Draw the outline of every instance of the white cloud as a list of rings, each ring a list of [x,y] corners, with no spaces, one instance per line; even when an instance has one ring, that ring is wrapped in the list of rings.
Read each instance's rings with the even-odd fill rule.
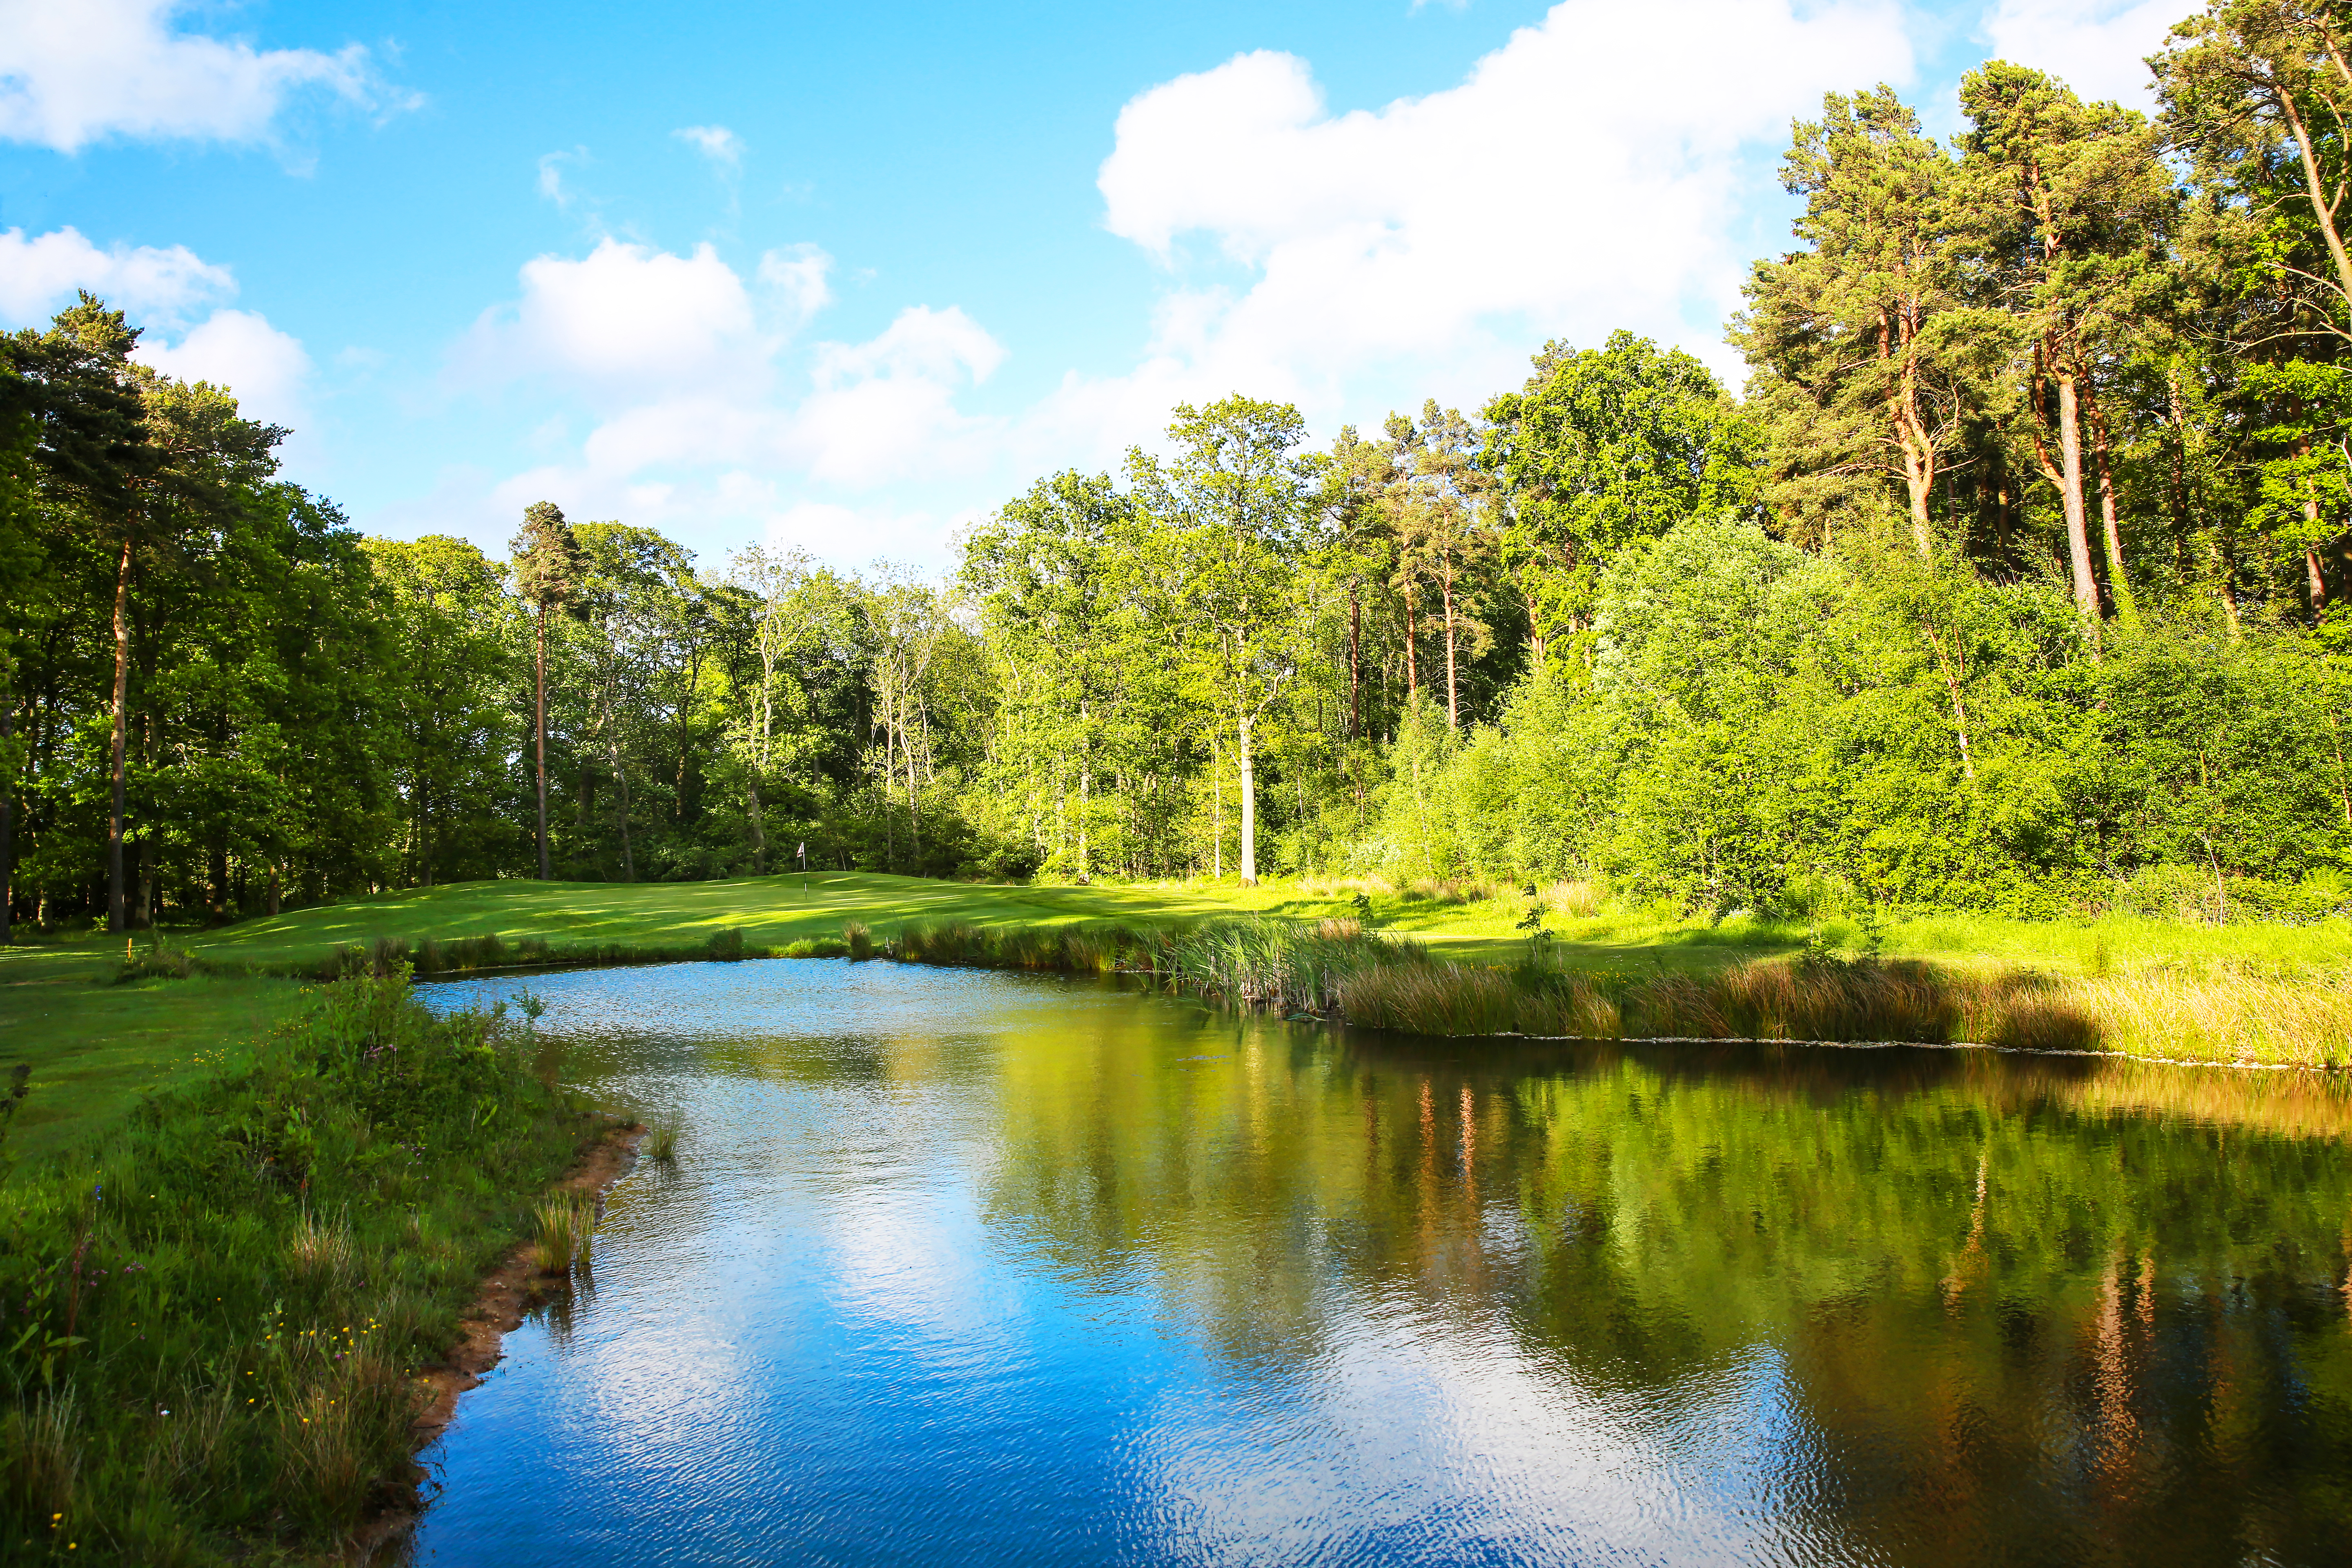
[[[173,345],[164,346],[151,338],[142,342],[136,356],[165,374],[190,382],[207,381],[233,391],[246,417],[299,428],[304,412],[304,395],[311,366],[309,355],[297,339],[271,326],[261,314],[237,310],[218,310]]]
[[[282,109],[299,93],[313,91],[364,107],[388,100],[365,47],[352,44],[331,55],[308,49],[257,50],[247,43],[176,32],[172,20],[185,0],[0,0],[0,136],[71,153],[109,136],[261,141]]]
[[[27,238],[21,228],[0,233],[0,321],[14,325],[39,324],[73,299],[77,289],[86,289],[132,313],[173,319],[192,307],[236,292],[229,269],[205,261],[184,246],[134,247],[120,242],[102,251],[71,226]]]
[[[740,170],[745,145],[735,132],[722,125],[684,127],[672,132],[673,137],[687,142],[720,169],[730,174]]]
[[[1617,326],[1685,343],[1724,364],[1717,324],[1736,308],[1748,252],[1738,235],[1793,115],[1816,112],[1823,90],[1910,78],[1912,52],[1893,0],[1846,0],[1796,12],[1787,0],[1662,0],[1642,6],[1569,0],[1479,61],[1459,86],[1379,109],[1330,114],[1305,60],[1262,50],[1148,90],[1125,106],[1099,179],[1108,228],[1164,260],[1172,274],[1143,363],[1115,382],[1073,379],[1032,421],[1040,441],[1131,439],[1163,422],[1171,397],[1239,390],[1302,401],[1315,413],[1367,417],[1360,388],[1384,379],[1470,400],[1522,374],[1527,352],[1550,335],[1594,344]],[[1217,261],[1202,284],[1190,244],[1204,242]],[[1243,287],[1222,284],[1239,267]]]
[[[468,380],[494,383],[537,375],[553,376],[593,392],[603,401],[634,402],[662,387],[755,389],[765,382],[772,341],[762,333],[751,291],[708,243],[683,256],[607,238],[580,260],[545,255],[523,265],[520,300],[485,313],[458,350],[457,364]]]
[[[125,312],[144,332],[134,356],[169,375],[190,381],[207,381],[232,390],[247,417],[299,427],[302,424],[311,361],[300,342],[253,311],[218,307],[182,331],[196,310],[237,292],[229,268],[205,261],[186,247],[131,247],[120,242],[102,250],[71,226],[28,238],[20,228],[0,232],[0,325],[41,325],[83,289]],[[180,334],[175,343],[163,341],[173,331]]]
[[[958,412],[957,395],[986,379],[1003,360],[1003,346],[960,309],[908,308],[869,341],[816,343],[808,350],[805,391],[785,391],[784,356],[795,335],[830,300],[831,257],[812,245],[772,250],[761,257],[749,284],[707,244],[684,256],[606,238],[583,259],[542,256],[521,268],[521,298],[484,314],[453,356],[457,379],[486,388],[527,378],[551,383],[577,395],[601,416],[580,447],[572,481],[599,495],[664,474],[734,467],[856,489],[971,468],[986,461],[998,426]]]
[[[834,300],[828,280],[834,258],[814,245],[803,244],[769,251],[761,258],[756,275],[760,283],[772,291],[793,317],[795,325],[803,323]]]
[[[558,151],[541,155],[537,163],[537,189],[541,197],[551,202],[560,209],[568,211],[576,197],[565,184],[563,172],[565,164],[587,163],[588,151],[582,146],[569,152]]]
[[[1993,55],[2058,76],[2088,100],[2112,100],[2144,110],[2152,109],[2151,79],[2144,59],[2160,47],[2171,26],[2199,8],[2186,0],[2140,0],[2137,5],[2107,0],[2000,0],[1983,24]]]

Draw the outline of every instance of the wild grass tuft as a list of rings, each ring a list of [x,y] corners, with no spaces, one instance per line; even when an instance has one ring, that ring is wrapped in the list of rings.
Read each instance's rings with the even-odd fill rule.
[[[645,1155],[656,1163],[667,1164],[675,1163],[678,1141],[682,1131],[682,1121],[674,1114],[665,1114],[655,1119],[650,1124],[643,1148]]]
[[[843,934],[848,956],[853,962],[864,962],[874,957],[875,948],[869,928],[863,922],[851,921],[845,923]]]
[[[595,1201],[574,1194],[562,1194],[541,1202],[533,1211],[533,1259],[541,1273],[566,1274],[576,1265],[585,1269],[592,1262],[592,1237],[596,1217]]]

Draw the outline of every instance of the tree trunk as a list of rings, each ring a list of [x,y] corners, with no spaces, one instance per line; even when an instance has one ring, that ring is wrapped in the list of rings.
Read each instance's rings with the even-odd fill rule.
[[[1222,766],[1218,739],[1213,736],[1212,752],[1213,801],[1213,879],[1222,880],[1223,818]]]
[[[1237,722],[1238,747],[1237,759],[1240,817],[1240,837],[1239,853],[1241,883],[1244,886],[1256,886],[1257,880],[1255,844],[1255,784],[1250,718],[1243,717]]]
[[[1359,739],[1360,734],[1361,639],[1361,605],[1360,589],[1351,584],[1349,595],[1350,616],[1349,646],[1349,716],[1348,738],[1351,743]]]
[[[2129,584],[2119,531],[2116,499],[2112,472],[2108,427],[2096,399],[2085,389],[2084,399],[2093,442],[2093,457],[2099,495],[2110,596],[2117,614],[2127,626],[2137,623],[2137,606]]]
[[[755,773],[747,778],[747,790],[750,821],[753,843],[755,873],[764,875],[766,871],[766,845],[757,777]]]
[[[129,921],[123,846],[126,800],[127,694],[130,657],[130,641],[127,611],[128,590],[132,554],[131,539],[127,526],[120,551],[112,621],[115,647],[115,666],[111,704],[110,777],[110,808],[108,831],[109,931],[121,934]]]
[[[13,921],[14,809],[16,784],[16,770],[11,765],[0,778],[0,946],[6,946],[12,941]],[[0,697],[0,754],[5,754],[14,733],[15,704],[13,697]]]
[[[2089,546],[2083,482],[2081,438],[2076,384],[2071,374],[2062,374],[2055,376],[2058,394],[2058,430],[2061,450],[2060,490],[2067,531],[2069,559],[2077,609],[2086,621],[2095,625],[2100,617],[2100,602]]]
[[[2327,603],[2327,592],[2319,556],[2315,547],[2307,545],[2304,552],[2308,592],[2313,616],[2316,617],[2325,610]]]
[[[2352,298],[2352,259],[2334,217],[2342,195],[2330,202],[2314,151],[2311,136],[2290,90],[2282,86],[2276,92],[2275,100],[2288,122],[2299,152],[2306,184],[2306,193],[2336,274],[2336,283],[2347,298]]]
[[[619,824],[624,857],[624,881],[634,882],[633,851],[629,821],[629,806],[625,775],[622,764],[615,725],[614,731],[608,739],[608,757],[615,775]]]
[[[1458,733],[1460,728],[1458,698],[1455,616],[1454,609],[1453,575],[1449,569],[1442,582],[1446,666],[1449,727]]]
[[[548,836],[546,738],[546,614],[544,605],[539,608],[536,620],[535,698],[535,723],[538,872],[540,880],[551,880],[551,868]]]
[[[274,861],[270,868],[267,894],[267,909],[269,916],[276,917],[281,912],[281,889],[278,866]]]
[[[1082,700],[1080,716],[1079,802],[1076,842],[1076,868],[1079,882],[1086,883],[1089,879],[1089,823],[1091,738],[1089,732],[1089,704]]]
[[[1417,584],[1408,583],[1404,595],[1405,629],[1405,649],[1409,705],[1418,700],[1417,651],[1417,616],[1416,612]]]

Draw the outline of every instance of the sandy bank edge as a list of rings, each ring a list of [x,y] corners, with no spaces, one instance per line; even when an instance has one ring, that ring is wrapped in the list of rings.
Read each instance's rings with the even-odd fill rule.
[[[531,1262],[530,1241],[518,1241],[481,1282],[473,1304],[463,1313],[461,1337],[441,1363],[422,1369],[415,1380],[425,1397],[410,1431],[415,1450],[419,1454],[440,1437],[454,1419],[460,1394],[478,1385],[501,1359],[504,1336],[520,1327],[530,1308],[548,1299],[550,1279]],[[638,1147],[649,1129],[634,1121],[610,1128],[549,1191],[589,1194],[600,1201],[635,1164]],[[420,1491],[427,1472],[417,1464],[407,1498],[360,1529],[344,1555],[355,1564],[380,1562],[411,1532],[426,1506]]]

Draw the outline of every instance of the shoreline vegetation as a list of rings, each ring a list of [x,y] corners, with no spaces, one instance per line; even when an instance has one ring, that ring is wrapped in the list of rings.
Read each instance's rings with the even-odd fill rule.
[[[498,1336],[591,1266],[593,1196],[616,1172],[581,1164],[622,1129],[656,1162],[675,1144],[675,1122],[622,1123],[564,1092],[561,1041],[539,1034],[530,1004],[433,1017],[409,992],[410,978],[518,973],[542,967],[811,956],[1127,977],[1219,1004],[1508,1050],[1519,1040],[1968,1044],[2227,1064],[2341,1068],[2352,1058],[2352,927],[2105,923],[1970,928],[1949,921],[1699,924],[1617,903],[1593,889],[1307,883],[1257,888],[988,886],[842,874],[667,887],[494,882],[359,900],[120,947],[101,937],[0,949],[0,1022],[35,1044],[30,1087],[0,1138],[0,1333],[11,1387],[0,1405],[0,1554],[195,1564],[273,1553],[316,1561],[396,1533],[414,1507],[413,1456],[433,1415],[496,1356]],[[147,1048],[152,1085],[116,1073],[112,1100],[88,1088],[79,1121],[40,1120],[91,1019],[109,1021],[126,1063]],[[2125,1062],[2073,1091],[2192,1112],[2215,1092],[2192,1076]],[[2262,1104],[2331,1137],[2345,1131],[2334,1079],[2290,1075]],[[229,1034],[275,1008],[278,1022],[249,1047]]]
[[[872,875],[830,874],[672,886],[490,883],[363,900],[138,946],[131,943],[111,971],[118,984],[205,976],[226,981],[273,976],[320,981],[407,972],[427,978],[572,967],[773,957],[892,958],[908,962],[1136,975],[1191,994],[1374,1028],[1441,1037],[1506,1036],[1941,1044],[2113,1053],[2147,1058],[2337,1068],[2352,1063],[2352,926],[2343,921],[2202,925],[2111,918],[2074,924],[1961,921],[1700,921],[1621,904],[1583,882],[1528,890],[1455,882],[1402,888],[1369,879],[1242,889],[1199,886],[1062,888],[962,884]],[[494,920],[513,934],[461,927]]]
[[[500,1006],[437,1019],[415,1003],[404,980],[356,977],[324,988],[244,1061],[146,1102],[65,1158],[9,1163],[0,1211],[0,1330],[9,1384],[0,1412],[0,1557],[167,1565],[334,1557],[373,1521],[414,1507],[415,1447],[432,1374],[474,1335],[464,1316],[519,1240],[530,1238],[551,1185],[615,1131],[614,1120],[579,1105],[560,1086],[561,1047]],[[562,1276],[586,1267],[585,1219],[575,1208]]]

